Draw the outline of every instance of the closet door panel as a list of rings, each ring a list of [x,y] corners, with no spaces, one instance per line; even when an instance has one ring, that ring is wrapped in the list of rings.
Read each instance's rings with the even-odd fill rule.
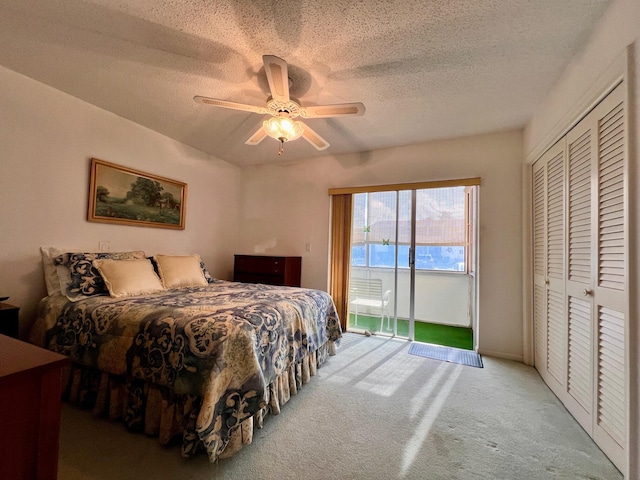
[[[625,427],[624,404],[624,317],[622,313],[601,307],[598,316],[599,358],[599,378],[597,422],[618,444],[622,445],[624,441]]]
[[[592,204],[591,200],[592,194],[591,187],[593,148],[591,141],[591,133],[590,122],[581,122],[568,136],[567,141],[569,166],[568,171],[568,280],[590,286],[592,281],[592,241]]]
[[[578,420],[588,432],[592,431],[590,416],[592,411],[593,397],[592,393],[593,387],[592,337],[591,333],[592,319],[592,303],[581,298],[569,296],[568,320],[569,324],[568,357],[567,393],[576,401],[581,411],[573,414],[577,417],[582,416]]]
[[[566,322],[565,317],[564,300],[564,295],[560,292],[556,292],[551,289],[547,289],[547,355],[546,359],[547,367],[547,371],[556,381],[560,385],[565,385],[566,360],[565,349],[566,335],[565,328]]]
[[[598,286],[612,290],[624,292],[626,283],[626,264],[624,194],[624,135],[623,108],[621,102],[616,105],[599,120],[599,133],[598,144],[599,154],[598,177]]]
[[[595,227],[595,216],[592,199],[596,191],[592,179],[596,171],[594,159],[598,156],[593,136],[596,125],[592,117],[588,116],[580,122],[566,136],[567,152],[567,243],[566,247],[567,261],[566,291],[568,306],[568,319],[567,394],[563,402],[587,432],[592,434],[593,430],[592,412],[593,408],[594,362],[593,357],[595,349],[592,293],[594,285],[594,272],[595,254],[593,250]]]
[[[564,190],[565,186],[564,165],[564,151],[561,150],[549,160],[547,168],[547,276],[551,284],[551,280],[558,280],[553,282],[558,291],[563,290],[564,276],[564,247],[565,243],[564,228]]]
[[[546,290],[544,285],[536,285],[534,287],[534,296],[533,300],[534,306],[534,333],[535,337],[534,341],[535,355],[535,366],[539,372],[546,372],[546,352],[547,348],[546,335],[546,331],[547,327],[546,322]]]
[[[628,320],[628,295],[627,272],[628,250],[626,180],[626,134],[624,96],[623,88],[619,86],[591,112],[597,122],[597,149],[598,153],[597,172],[594,178],[597,187],[596,202],[596,285],[594,289],[594,308],[597,313],[594,438],[600,447],[621,470],[625,470],[625,454],[627,431],[626,351],[626,339]]]
[[[556,389],[564,390],[566,383],[567,361],[567,323],[565,289],[565,153],[564,142],[559,142],[556,148],[548,151],[546,194],[546,274],[547,294],[546,299],[547,331],[546,340],[547,344],[546,367],[548,373],[557,383]]]
[[[566,374],[566,311],[564,297],[564,197],[564,159],[565,141],[561,140],[547,151],[536,163],[533,168],[533,213],[532,217],[534,286],[533,299],[535,364],[537,369],[546,382],[559,396],[562,392]]]
[[[546,220],[546,161],[542,158],[533,166],[533,196],[532,200],[533,208],[533,263],[534,281],[533,304],[534,338],[534,363],[539,372],[546,372],[547,343],[546,338],[547,327],[546,320]]]

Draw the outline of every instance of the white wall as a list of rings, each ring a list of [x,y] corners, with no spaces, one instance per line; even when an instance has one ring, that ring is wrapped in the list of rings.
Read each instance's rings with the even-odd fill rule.
[[[258,253],[302,256],[302,283],[304,287],[326,289],[329,228],[329,188],[477,177],[482,177],[479,199],[480,284],[479,289],[480,301],[478,339],[481,352],[522,360],[521,194],[522,134],[518,131],[441,141],[334,157],[329,156],[290,165],[274,166],[259,166],[243,169],[241,237],[236,253]],[[307,242],[311,251],[305,252]]]
[[[640,76],[637,71],[640,66],[640,0],[615,0],[609,8],[580,54],[575,57],[540,107],[525,129],[525,155],[539,150],[550,133],[562,125],[565,114],[581,103],[590,87],[598,83],[598,79],[617,58],[624,54],[627,46],[632,45],[630,58],[631,74],[629,81],[632,96],[629,108],[629,145],[630,173],[629,204],[636,207],[629,210],[631,249],[629,267],[631,298],[629,347],[630,353],[629,366],[631,379],[629,387],[630,397],[630,434],[628,450],[629,470],[625,478],[640,479],[640,324],[640,284],[638,280],[638,272],[640,245],[640,211],[639,204],[640,180],[637,163],[640,156],[640,140],[637,135],[640,124],[640,112],[638,98],[640,90]]]
[[[215,277],[231,279],[233,252],[238,236],[240,170],[236,167],[7,69],[0,66],[0,296],[10,296],[9,302],[20,307],[21,334],[24,336],[32,321],[38,301],[45,293],[39,247],[47,245],[97,251],[99,241],[109,241],[112,252],[139,249],[148,253],[199,253]],[[175,230],[94,223],[87,222],[89,166],[91,156],[188,183],[186,230]]]
[[[524,136],[524,144],[525,154],[529,154],[544,141],[545,136],[560,126],[566,113],[579,103],[589,89],[615,60],[622,55],[627,46],[636,43],[634,59],[637,66],[640,54],[637,43],[640,38],[640,0],[617,0],[612,3],[587,43],[579,54],[574,57],[543,103],[539,107],[525,129]],[[640,82],[640,77],[636,77],[634,83],[636,90]],[[635,120],[639,119],[637,108],[633,113]]]

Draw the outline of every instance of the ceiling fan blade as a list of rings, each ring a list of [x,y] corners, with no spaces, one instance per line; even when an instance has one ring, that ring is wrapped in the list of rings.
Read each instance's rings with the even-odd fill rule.
[[[365,112],[365,106],[361,103],[349,103],[329,105],[312,106],[302,107],[300,110],[300,115],[304,118],[322,118],[346,116],[362,116]]]
[[[261,126],[245,143],[245,144],[250,145],[256,145],[266,138],[267,134],[266,130]]]
[[[244,104],[223,100],[200,96],[194,96],[193,98],[196,102],[208,105],[225,108],[261,114],[266,114],[267,112],[266,108],[252,105]]]
[[[285,60],[272,55],[263,55],[264,66],[271,92],[272,98],[280,102],[289,102],[289,89],[288,66]]]
[[[302,137],[306,140],[318,150],[322,151],[328,148],[330,144],[313,130],[305,124],[303,132]]]

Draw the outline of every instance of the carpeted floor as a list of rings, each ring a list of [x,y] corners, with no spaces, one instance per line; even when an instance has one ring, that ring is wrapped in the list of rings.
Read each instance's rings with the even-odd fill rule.
[[[535,370],[518,363],[485,357],[483,369],[439,361],[408,354],[410,342],[375,336],[346,334],[336,356],[318,371],[318,375],[284,406],[281,415],[268,418],[263,429],[256,432],[253,443],[231,458],[211,465],[205,455],[187,459],[180,458],[180,447],[162,448],[155,438],[127,432],[122,425],[93,417],[90,413],[65,405],[63,409],[59,469],[59,480],[179,479],[183,480],[228,479],[368,479],[487,480],[586,479],[618,480],[622,477],[541,380]]]

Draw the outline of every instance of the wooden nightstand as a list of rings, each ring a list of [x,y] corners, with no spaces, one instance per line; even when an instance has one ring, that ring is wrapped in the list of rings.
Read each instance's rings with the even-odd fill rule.
[[[0,334],[0,424],[2,428],[0,439],[0,478],[16,480],[56,480],[57,474],[60,426],[61,384],[62,368],[70,364],[70,360],[62,355]]]
[[[6,335],[17,339],[19,336],[19,307],[4,303],[0,303],[0,334]]]

